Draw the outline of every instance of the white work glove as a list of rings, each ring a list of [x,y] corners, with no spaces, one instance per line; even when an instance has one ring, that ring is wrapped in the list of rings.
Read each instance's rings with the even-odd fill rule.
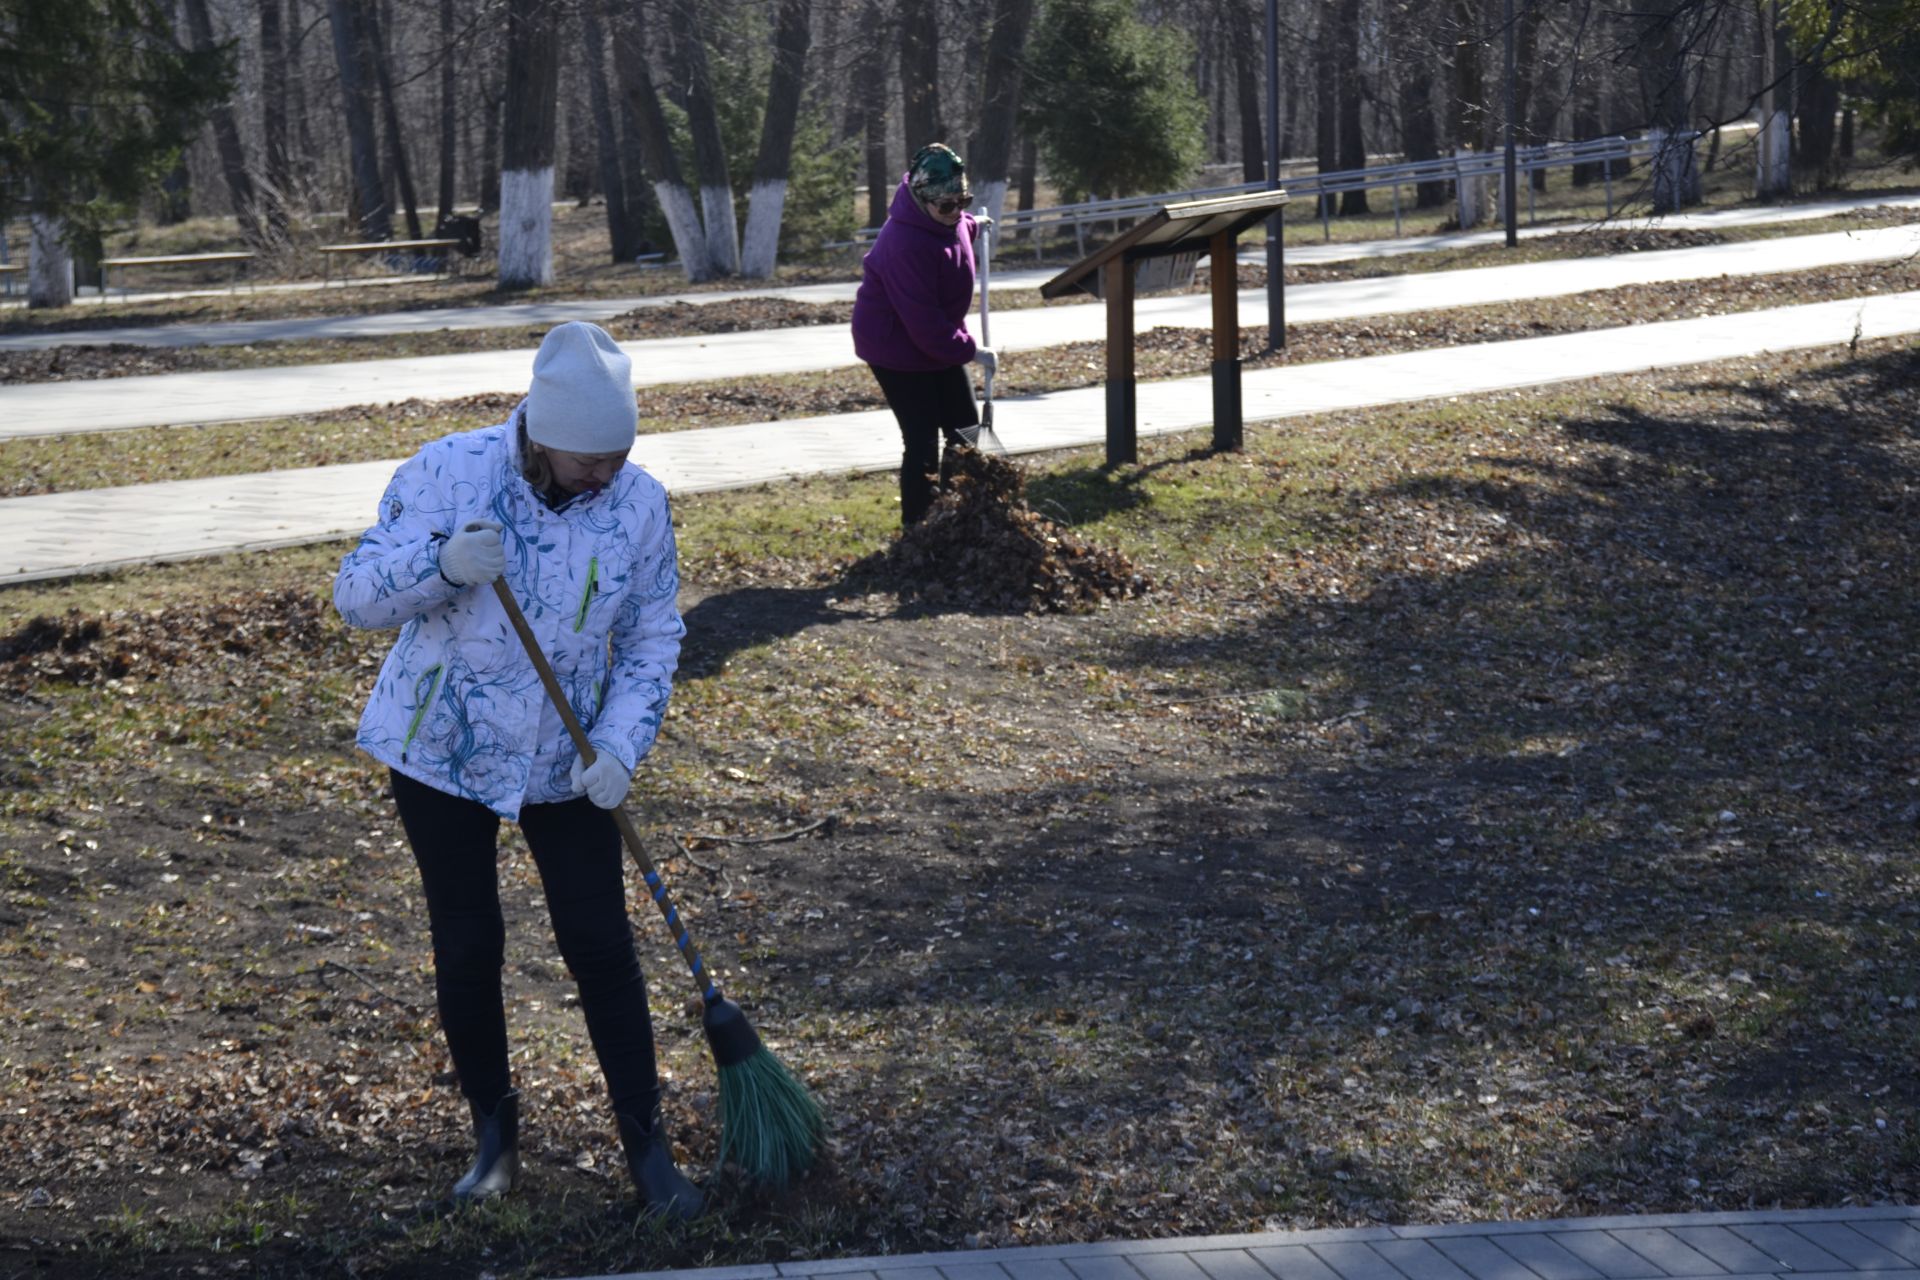
[[[506,566],[504,545],[500,536],[503,526],[496,522],[477,520],[468,523],[444,542],[440,551],[440,573],[447,581],[458,587],[481,586],[492,582],[504,573]]]
[[[991,231],[995,225],[993,217],[984,211],[974,214],[976,227],[983,233]]]
[[[995,353],[992,349],[984,347],[977,347],[973,359],[982,367],[984,375],[990,379],[995,375],[997,367],[997,359]]]
[[[574,787],[583,788],[587,796],[597,807],[610,810],[619,806],[629,790],[632,775],[611,752],[596,749],[595,761],[589,766],[577,755],[571,767],[571,782]]]

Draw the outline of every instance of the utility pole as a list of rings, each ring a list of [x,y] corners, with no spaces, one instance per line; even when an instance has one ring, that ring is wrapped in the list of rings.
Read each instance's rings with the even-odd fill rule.
[[[1265,110],[1266,122],[1266,156],[1265,173],[1267,191],[1280,189],[1278,14],[1279,0],[1266,0],[1265,31],[1267,74]],[[1283,212],[1276,208],[1266,221],[1266,253],[1268,316],[1268,350],[1277,350],[1285,347]]]
[[[1505,229],[1505,245],[1510,248],[1517,247],[1516,201],[1517,165],[1515,134],[1515,110],[1516,50],[1514,0],[1504,0],[1504,50],[1505,72],[1504,97],[1504,172],[1502,213]]]

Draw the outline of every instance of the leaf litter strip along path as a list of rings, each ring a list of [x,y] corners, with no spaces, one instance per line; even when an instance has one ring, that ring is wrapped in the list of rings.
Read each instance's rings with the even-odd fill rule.
[[[806,302],[851,302],[858,280],[831,283],[544,302],[285,319],[149,325],[0,335],[0,350],[39,350],[57,346],[125,344],[185,347],[360,337],[449,329],[505,328],[577,320],[601,320],[640,308],[686,303],[700,305],[751,298],[775,298]],[[1920,207],[1920,196],[1870,196],[1793,205],[1714,210],[1652,218],[1623,218],[1603,225],[1626,229],[1702,230],[1815,220],[1867,207]],[[1383,259],[1495,243],[1505,236],[1498,230],[1286,246],[1287,261],[1293,266]],[[1058,272],[1056,267],[1021,268],[1019,246],[1014,246],[998,286],[1004,290],[1035,289]],[[1546,237],[1579,230],[1593,224],[1556,223],[1520,228],[1521,238]],[[139,295],[142,302],[227,296],[222,289]],[[1264,245],[1245,246],[1238,255],[1244,263],[1265,263]],[[298,284],[261,288],[308,291],[319,286]],[[414,277],[400,277],[393,283],[411,283]]]
[[[1920,332],[1920,290],[1762,311],[1248,372],[1243,377],[1244,413],[1252,423],[1328,411],[1451,397]],[[364,528],[397,460],[24,497],[0,501],[0,544],[12,551],[0,564],[0,584],[58,578],[128,565],[330,540]],[[885,469],[898,465],[897,436],[890,412],[878,411],[648,435],[637,444],[635,457],[675,493],[734,488],[811,475]],[[1085,388],[1005,402],[1005,439],[1013,452],[1039,452],[1094,444],[1104,439],[1104,390]],[[1143,437],[1194,429],[1211,423],[1211,379],[1202,377],[1143,383],[1138,388],[1138,428]]]
[[[29,384],[0,388],[0,438],[288,416],[404,399],[438,400],[524,389],[534,352],[526,350]],[[1289,290],[1289,317],[1296,321],[1350,318],[1534,298],[1565,296],[1634,284],[1752,275],[1903,258],[1920,252],[1920,225],[1765,241],[1304,286]],[[834,369],[854,364],[850,340],[843,327],[817,327],[647,340],[621,344],[633,358],[637,386],[729,378],[746,371],[766,375]],[[999,350],[1009,352],[1105,337],[1105,308],[1089,305],[1008,312],[1000,321]],[[1136,331],[1159,325],[1206,328],[1211,324],[1210,301],[1204,294],[1146,298],[1136,308]],[[1241,325],[1265,325],[1266,295],[1254,289],[1240,294]]]

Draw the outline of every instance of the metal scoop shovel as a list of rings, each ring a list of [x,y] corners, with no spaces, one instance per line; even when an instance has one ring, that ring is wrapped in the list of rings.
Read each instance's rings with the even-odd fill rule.
[[[983,395],[979,425],[958,428],[957,433],[962,442],[984,453],[1004,457],[1007,451],[994,430],[992,390],[994,374],[990,371],[983,374]],[[989,323],[989,293],[993,227],[988,226],[981,229],[980,278],[980,345],[991,347]],[[983,205],[980,213],[985,216],[987,211]]]

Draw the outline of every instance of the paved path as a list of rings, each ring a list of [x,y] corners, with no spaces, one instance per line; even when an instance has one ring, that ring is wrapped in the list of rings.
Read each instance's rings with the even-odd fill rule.
[[[1249,422],[1704,362],[1754,354],[1920,332],[1920,291],[1734,315],[1254,371],[1243,375],[1244,415]],[[132,564],[319,541],[356,534],[368,524],[396,461],[376,462],[15,498],[0,502],[0,584],[58,577]],[[647,435],[639,440],[633,455],[675,493],[741,487],[806,475],[897,467],[899,442],[890,412],[880,411]],[[1104,440],[1104,392],[1097,387],[998,402],[997,425],[1008,447],[1024,453],[1091,444]],[[1209,377],[1141,383],[1136,390],[1140,434],[1148,436],[1205,427],[1212,419]]]
[[[46,349],[54,346],[111,343],[180,347],[373,336],[416,332],[558,324],[567,320],[600,321],[635,309],[679,303],[705,304],[754,297],[771,297],[806,302],[851,302],[857,281],[822,284],[464,308],[442,308],[352,316],[140,326],[93,330],[0,335],[0,350]],[[1885,205],[1920,208],[1920,195],[1833,200],[1792,206],[1766,206],[1622,220],[1614,225],[1671,229],[1706,229],[1811,220],[1858,208]],[[1384,258],[1501,241],[1505,232],[1496,230],[1368,241],[1289,245],[1286,260],[1295,265]],[[1034,290],[1057,273],[1057,268],[1021,267],[1018,246],[1011,246],[993,278],[995,288],[1005,291]],[[1530,237],[1565,233],[1568,225],[1521,228],[1520,235]],[[1244,247],[1240,256],[1249,262],[1264,262],[1264,246]],[[143,295],[151,300],[219,295],[198,293]],[[396,282],[417,282],[418,277],[403,277]],[[310,291],[320,286],[286,286]]]
[[[828,1276],[843,1280],[1750,1280],[1792,1276],[1804,1280],[1920,1280],[1920,1208],[1887,1206],[1786,1211],[1733,1212],[1423,1226],[1391,1226],[979,1250],[966,1252],[828,1259],[628,1274],[619,1280],[797,1280]]]
[[[255,419],[411,399],[442,400],[490,392],[516,392],[526,387],[534,351],[527,350],[50,383],[0,386],[0,439],[20,436]],[[1906,257],[1920,251],[1920,224],[1746,243],[1296,287],[1288,291],[1288,317],[1294,323],[1575,294],[1625,285],[1792,271]],[[838,325],[630,342],[622,345],[634,358],[634,380],[640,386],[841,368],[855,362],[847,330]],[[995,347],[1005,352],[1104,338],[1104,308],[1093,305],[1007,311],[994,318]],[[1210,327],[1210,302],[1204,294],[1182,294],[1143,299],[1137,307],[1138,331],[1157,326]],[[1257,289],[1240,295],[1241,324],[1265,326],[1265,294]]]

